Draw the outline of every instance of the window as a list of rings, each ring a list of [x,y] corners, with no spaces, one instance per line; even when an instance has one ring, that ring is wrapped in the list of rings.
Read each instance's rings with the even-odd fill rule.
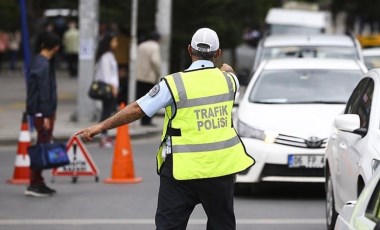
[[[362,73],[357,70],[337,70],[331,69],[327,70],[315,69],[305,69],[301,70],[297,69],[289,69],[285,70],[264,70],[259,77],[251,91],[249,98],[250,102],[256,103],[279,104],[345,104],[354,88],[360,80]]]
[[[377,68],[379,68],[380,66],[380,56],[364,56],[364,60],[365,64],[366,65],[368,69]]]
[[[360,100],[357,114],[359,115],[360,119],[360,124],[361,124],[360,128],[363,128],[368,129],[370,119],[370,115],[372,102],[374,87],[374,83],[372,79],[370,79],[369,83],[366,89],[366,90],[360,98]]]
[[[345,112],[347,114],[358,114],[360,118],[360,128],[364,128],[367,129],[369,124],[371,107],[373,95],[374,87],[374,81],[370,78],[364,78],[358,85],[355,89],[350,98],[348,103],[347,104]]]
[[[355,60],[359,59],[354,46],[350,47],[350,46],[345,47],[343,46],[302,46],[280,46],[278,47],[268,47],[263,49],[263,54],[261,59],[281,58],[290,57],[304,57],[327,58],[334,58],[351,59]]]
[[[368,78],[363,78],[355,88],[350,97],[346,106],[345,110],[345,114],[356,114],[357,109],[358,111],[358,106],[360,97],[365,89],[368,83]]]
[[[323,33],[322,29],[320,28],[309,27],[303,26],[290,25],[278,24],[271,24],[269,30],[271,35],[272,34],[299,34],[308,35],[319,34]]]

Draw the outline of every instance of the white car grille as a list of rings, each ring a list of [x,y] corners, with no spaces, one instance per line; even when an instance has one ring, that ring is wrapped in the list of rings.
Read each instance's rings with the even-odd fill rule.
[[[306,148],[326,148],[327,138],[322,139],[314,136],[310,137],[306,139],[292,136],[281,134],[279,134],[275,141],[275,143],[285,145],[297,147]]]

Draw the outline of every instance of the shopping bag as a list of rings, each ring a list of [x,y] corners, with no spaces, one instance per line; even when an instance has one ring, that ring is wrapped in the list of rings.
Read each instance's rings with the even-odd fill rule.
[[[55,168],[66,165],[70,164],[70,161],[68,157],[66,149],[66,145],[62,143],[38,143],[40,144],[33,145],[28,148],[28,152],[30,159],[30,167],[33,169],[46,169]]]

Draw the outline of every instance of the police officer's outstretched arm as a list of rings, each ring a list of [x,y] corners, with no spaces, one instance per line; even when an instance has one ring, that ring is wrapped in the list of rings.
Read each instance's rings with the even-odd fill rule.
[[[103,121],[97,124],[81,130],[74,134],[76,135],[80,135],[83,140],[87,141],[91,141],[94,136],[102,132],[102,131],[112,129],[123,125],[128,124],[141,118],[145,115],[143,111],[137,103],[138,102],[132,102],[132,103],[128,105],[123,109],[118,112],[114,115]]]

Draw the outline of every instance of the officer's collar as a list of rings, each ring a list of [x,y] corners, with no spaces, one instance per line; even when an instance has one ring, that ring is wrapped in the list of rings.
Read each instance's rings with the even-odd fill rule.
[[[205,68],[212,68],[214,67],[214,63],[210,61],[206,60],[199,60],[195,61],[191,64],[189,68],[184,71],[188,71],[195,70]]]

